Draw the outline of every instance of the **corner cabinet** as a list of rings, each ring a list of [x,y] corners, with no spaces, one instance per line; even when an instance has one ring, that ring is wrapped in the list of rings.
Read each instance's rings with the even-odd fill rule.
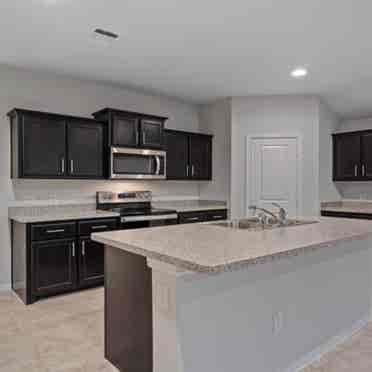
[[[171,130],[165,130],[165,149],[167,152],[167,179],[172,180],[212,180],[212,141],[213,137],[210,135]]]
[[[166,117],[157,116],[109,108],[106,108],[97,112],[93,113],[94,119],[107,123],[109,128],[109,146],[137,148],[162,149],[163,147],[163,138],[164,124],[167,119]]]
[[[372,180],[372,130],[368,131],[364,131],[334,134],[333,135],[333,181],[368,181]]]
[[[11,123],[12,178],[37,178],[52,179],[63,178],[96,179],[105,178],[105,147],[106,125],[91,119],[60,115],[26,110],[15,109],[8,114]]]

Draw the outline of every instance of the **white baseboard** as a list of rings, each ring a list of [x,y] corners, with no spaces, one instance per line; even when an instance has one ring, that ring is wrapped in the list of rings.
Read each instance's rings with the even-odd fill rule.
[[[0,292],[12,291],[11,290],[11,284],[9,283],[5,283],[7,284],[0,284]]]
[[[346,330],[335,336],[323,344],[319,346],[309,353],[302,357],[283,372],[299,372],[306,367],[317,361],[324,355],[332,351],[339,345],[345,342],[361,329],[367,325],[371,318],[368,314],[360,320],[355,323],[350,329]]]

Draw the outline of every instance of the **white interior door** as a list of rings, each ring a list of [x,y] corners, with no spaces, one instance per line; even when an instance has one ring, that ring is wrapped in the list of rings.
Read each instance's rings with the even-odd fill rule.
[[[289,216],[297,216],[299,212],[298,208],[299,202],[299,194],[298,175],[299,169],[298,138],[294,137],[288,138],[251,138],[249,142],[248,161],[247,186],[248,188],[247,193],[247,210],[249,205],[254,205],[272,210],[277,210],[270,204],[274,202],[283,206],[288,212]],[[250,214],[248,210],[246,214]]]

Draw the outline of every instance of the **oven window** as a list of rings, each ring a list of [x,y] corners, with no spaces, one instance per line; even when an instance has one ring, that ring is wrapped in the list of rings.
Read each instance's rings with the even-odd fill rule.
[[[154,175],[157,170],[157,162],[155,156],[142,155],[130,154],[114,154],[113,163],[113,174],[127,174],[150,175]],[[160,157],[160,175],[163,171],[163,163],[164,161],[162,157]]]

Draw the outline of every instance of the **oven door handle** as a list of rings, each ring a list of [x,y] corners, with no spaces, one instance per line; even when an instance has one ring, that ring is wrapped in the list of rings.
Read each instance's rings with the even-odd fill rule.
[[[159,215],[155,215],[139,216],[135,216],[121,217],[121,223],[132,222],[144,221],[148,221],[165,220],[178,219],[178,214],[174,213],[175,214]]]
[[[160,173],[160,166],[161,166],[160,162],[160,158],[159,156],[155,156],[156,166],[156,168],[155,175],[159,175]]]

